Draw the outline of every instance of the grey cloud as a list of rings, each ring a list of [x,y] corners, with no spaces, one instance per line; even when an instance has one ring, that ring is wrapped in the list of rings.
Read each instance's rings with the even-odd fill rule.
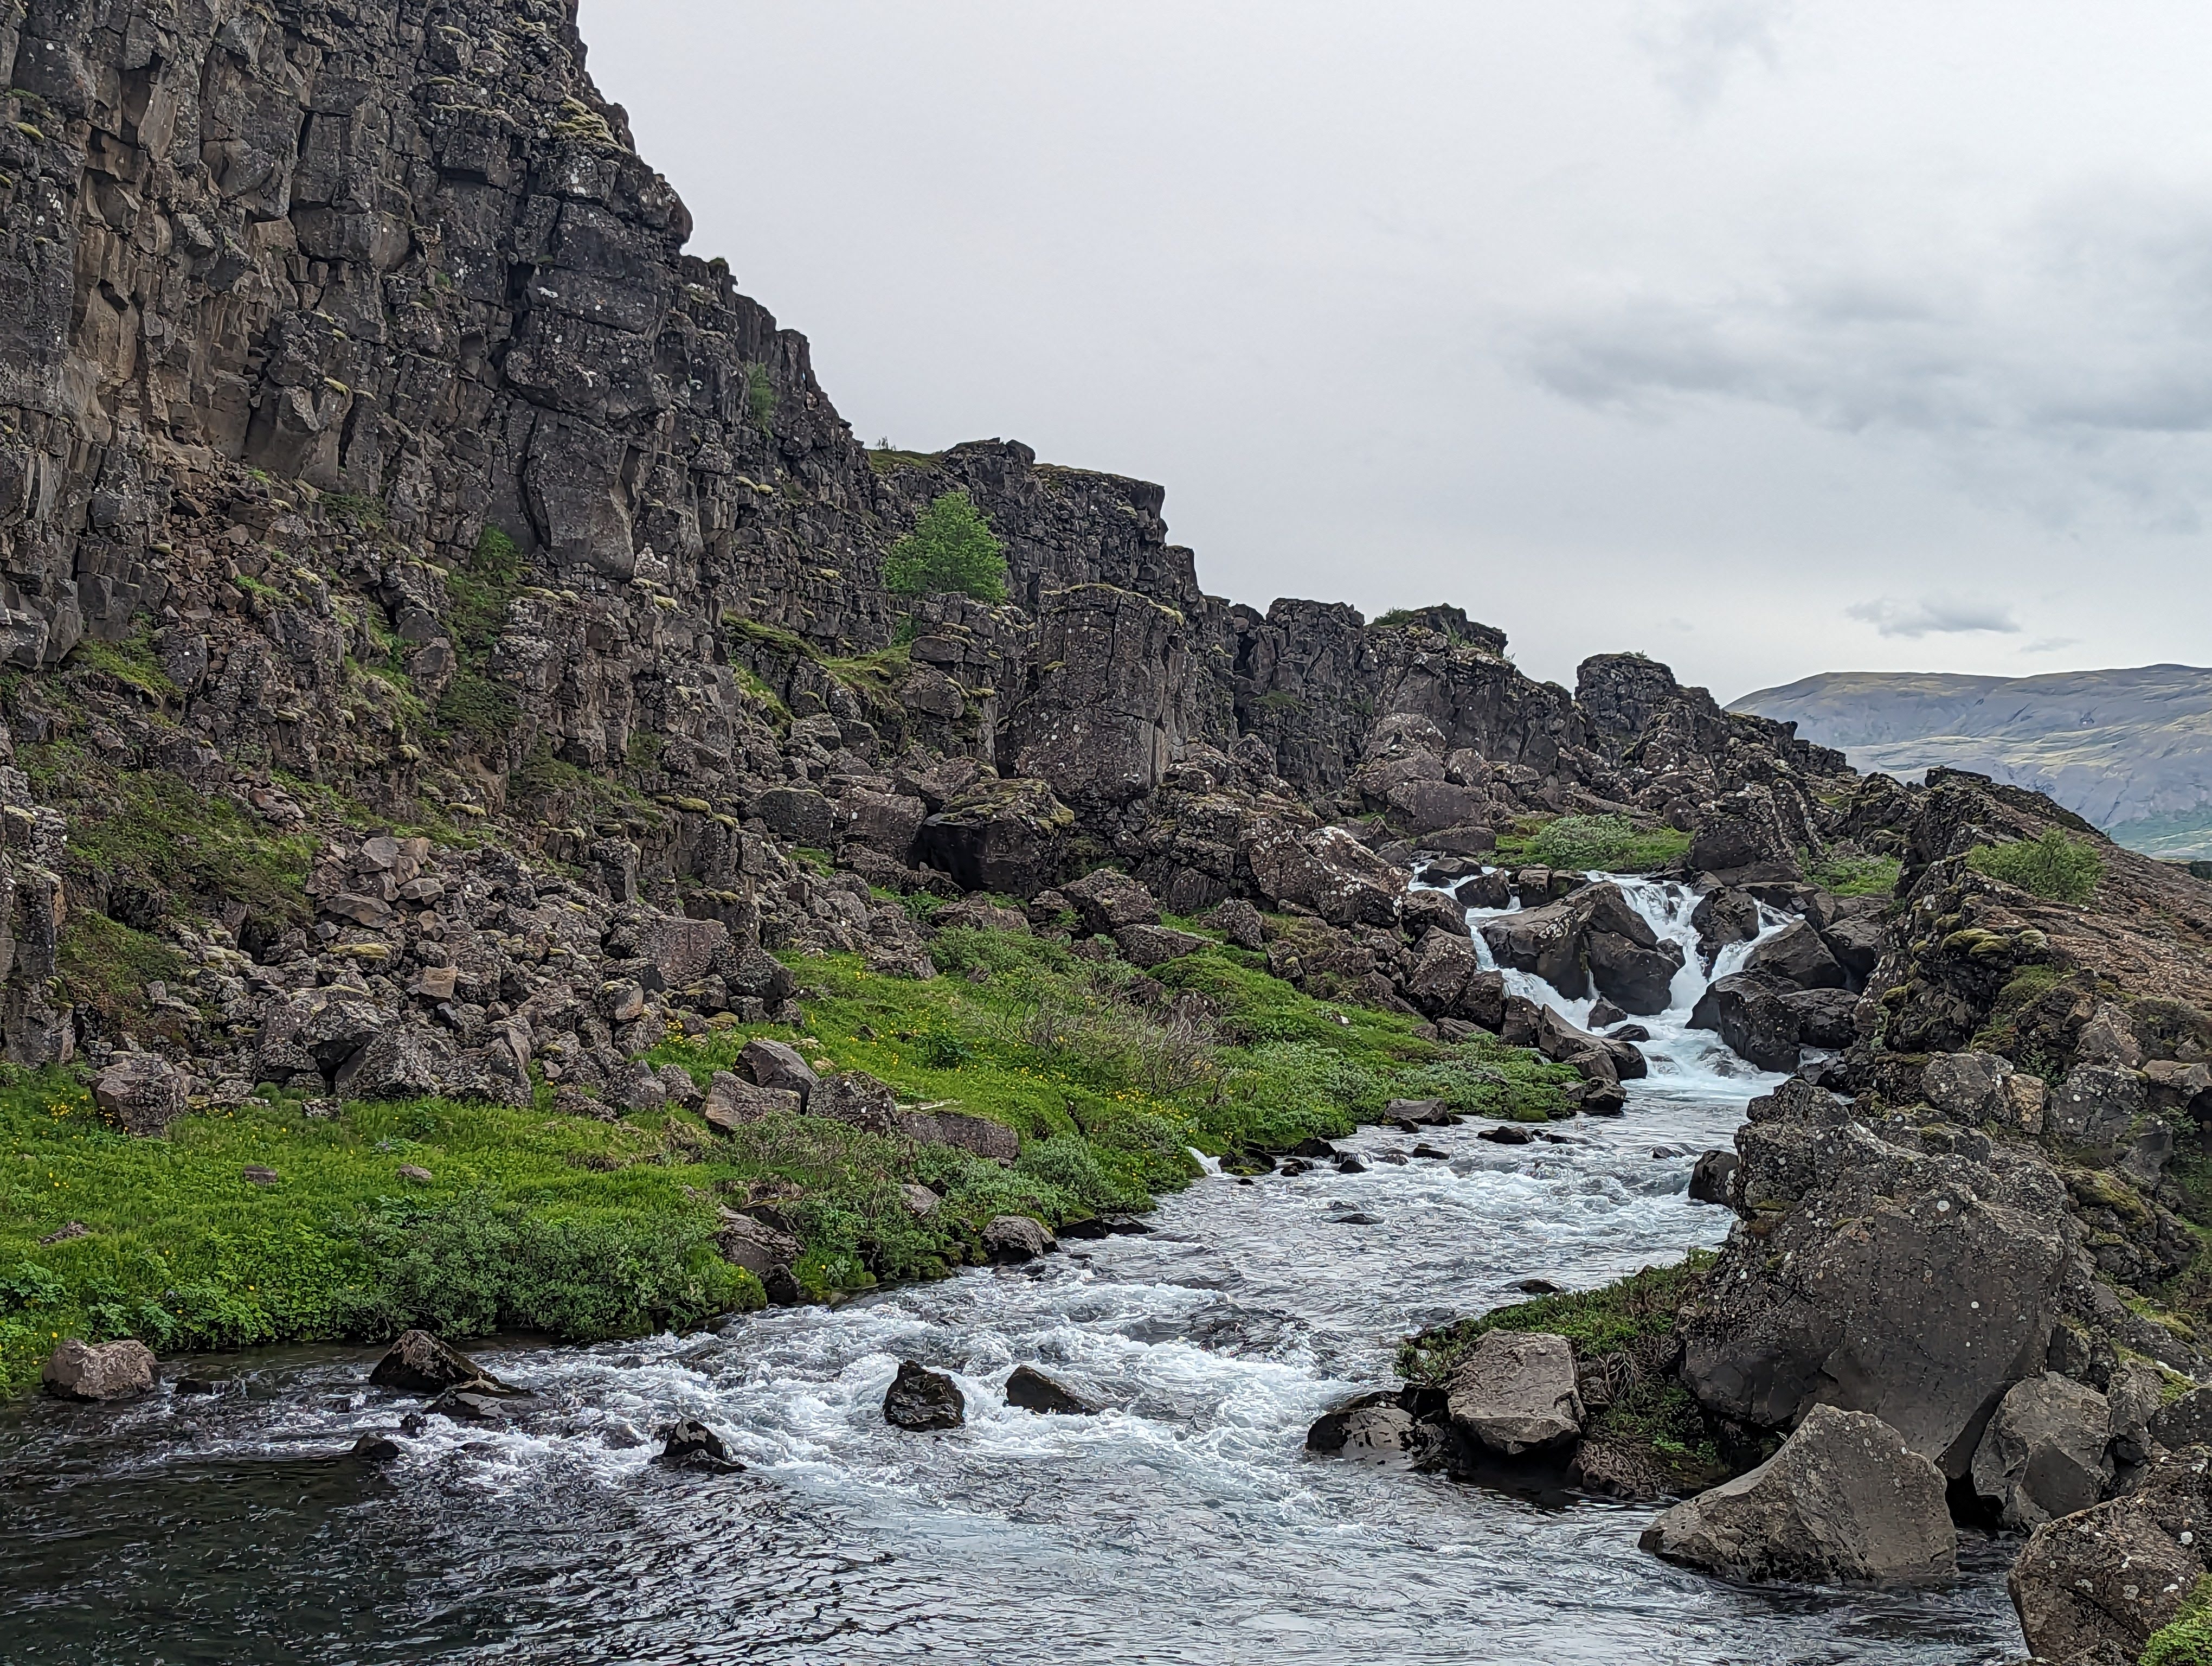
[[[1672,3],[1650,7],[1635,33],[1638,46],[1653,62],[1657,80],[1687,111],[1701,112],[1719,100],[1731,76],[1747,60],[1772,70],[1779,66],[1778,27],[1794,8],[1794,0],[1692,0],[1691,4]]]
[[[1950,597],[1925,597],[1913,603],[1887,597],[1850,605],[1845,611],[1850,617],[1874,625],[1882,636],[1917,639],[1929,635],[1986,632],[2016,634],[2022,628],[2012,618],[2010,608],[1996,604]]]
[[[1685,401],[1722,400],[1780,409],[1830,430],[1929,436],[1978,495],[2011,499],[2050,519],[2068,519],[2086,492],[2127,500],[2142,518],[2172,531],[2194,526],[2212,438],[2212,214],[2198,202],[2117,192],[2060,199],[2002,232],[1934,249],[1901,240],[1888,250],[1800,249],[1702,293],[1661,285],[1519,321],[1509,333],[1522,372],[1553,393],[1589,406],[1659,416]]]

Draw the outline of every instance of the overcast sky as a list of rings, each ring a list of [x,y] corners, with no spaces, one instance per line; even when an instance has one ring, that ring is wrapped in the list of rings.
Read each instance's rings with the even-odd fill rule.
[[[1027,441],[1045,459],[1157,479],[1207,590],[1262,606],[1278,594],[1348,599],[1368,611],[1446,599],[1508,631],[1524,669],[1565,682],[1589,653],[1641,648],[1725,698],[1821,670],[1900,667],[2011,674],[2212,657],[2212,122],[2205,116],[2212,7],[2172,0],[583,0],[592,70],[696,216],[696,252],[728,256],[744,289],[811,338],[821,380],[860,435],[921,450],[994,435]]]

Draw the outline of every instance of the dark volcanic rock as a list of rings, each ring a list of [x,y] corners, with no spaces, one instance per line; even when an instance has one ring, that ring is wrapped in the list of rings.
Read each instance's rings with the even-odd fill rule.
[[[1800,920],[1757,945],[1747,960],[1744,970],[1792,989],[1843,988],[1849,980],[1812,922]]]
[[[499,1392],[506,1386],[481,1366],[428,1331],[410,1329],[396,1340],[374,1369],[368,1380],[374,1386],[411,1392],[431,1393],[458,1385],[482,1385],[489,1391]]]
[[[1005,1393],[1008,1403],[1041,1414],[1094,1415],[1101,1409],[1097,1405],[1077,1395],[1032,1367],[1026,1365],[1017,1367],[1006,1382]]]
[[[1731,1049],[1762,1070],[1776,1072],[1795,1069],[1799,1055],[1799,1018],[1778,991],[1762,980],[1745,974],[1721,978],[1711,985],[1692,1010],[1690,1026],[1716,1031]]]
[[[1878,1418],[1819,1404],[1765,1464],[1668,1510],[1643,1533],[1641,1547],[1667,1560],[1741,1578],[1875,1584],[1930,1584],[1948,1581],[1957,1574],[1956,1537],[1946,1505],[1945,1480],[1936,1468]]]
[[[2194,1445],[2175,1453],[2156,1454],[2134,1492],[2089,1509],[2038,1526],[2014,1562],[2007,1582],[2029,1647],[2036,1658],[2063,1666],[2099,1666],[2138,1660],[2153,1633],[2176,1620],[2207,1573],[2204,1549],[2212,1533],[2212,1449]]]
[[[891,1426],[911,1432],[927,1432],[953,1428],[965,1422],[964,1398],[951,1377],[909,1361],[902,1361],[884,1400],[884,1417]]]
[[[1734,1152],[1716,1150],[1701,1154],[1693,1168],[1687,1195],[1692,1201],[1732,1207],[1731,1179],[1740,1162]]]
[[[717,1474],[743,1473],[745,1466],[731,1454],[726,1443],[717,1432],[699,1420],[686,1419],[664,1431],[662,1450],[653,1461],[663,1467],[691,1468]]]

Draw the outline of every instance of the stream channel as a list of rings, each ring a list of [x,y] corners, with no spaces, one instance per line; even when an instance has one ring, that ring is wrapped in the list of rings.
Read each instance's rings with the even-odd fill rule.
[[[1151,1234],[1076,1243],[1042,1262],[736,1321],[720,1332],[582,1348],[491,1345],[471,1350],[502,1377],[544,1393],[550,1408],[521,1433],[430,1422],[401,1461],[375,1470],[338,1455],[417,1402],[367,1389],[374,1351],[289,1348],[181,1362],[228,1390],[101,1409],[32,1398],[0,1408],[0,1658],[9,1663],[1879,1663],[1892,1666],[1991,1666],[2024,1653],[2002,1580],[2013,1547],[1968,1536],[1957,1585],[1917,1593],[1741,1586],[1667,1566],[1635,1547],[1655,1508],[1577,1498],[1533,1499],[1304,1453],[1304,1432],[1332,1403],[1389,1380],[1396,1341],[1421,1326],[1516,1299],[1526,1279],[1583,1289],[1723,1239],[1731,1217],[1686,1199],[1694,1156],[1730,1140],[1747,1098],[1772,1083],[1685,1021],[1704,984],[1682,887],[1624,881],[1639,912],[1689,952],[1623,1117],[1555,1125],[1565,1141],[1506,1147],[1478,1140],[1479,1122],[1422,1134],[1448,1158],[1399,1160],[1418,1140],[1374,1128],[1341,1142],[1367,1170],[1200,1181],[1150,1216]],[[970,1420],[946,1435],[906,1435],[884,1423],[881,1398],[901,1357],[954,1372]],[[750,1469],[726,1478],[650,1468],[650,1433],[681,1415],[713,1423]],[[1005,1377],[1030,1362],[1109,1408],[1097,1418],[1037,1416],[1005,1404]],[[1582,1020],[1588,1006],[1510,972],[1510,986]]]

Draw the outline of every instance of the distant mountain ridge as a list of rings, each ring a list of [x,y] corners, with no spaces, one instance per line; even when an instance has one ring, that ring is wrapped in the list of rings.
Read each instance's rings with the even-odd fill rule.
[[[1728,709],[1796,723],[1800,738],[1844,751],[1856,768],[1907,777],[1938,764],[1966,769],[2047,793],[2131,848],[2166,858],[2212,859],[2212,669],[2167,664],[2127,669],[2062,672],[2017,678],[1936,673],[1855,672],[1824,673],[1744,696]]]

